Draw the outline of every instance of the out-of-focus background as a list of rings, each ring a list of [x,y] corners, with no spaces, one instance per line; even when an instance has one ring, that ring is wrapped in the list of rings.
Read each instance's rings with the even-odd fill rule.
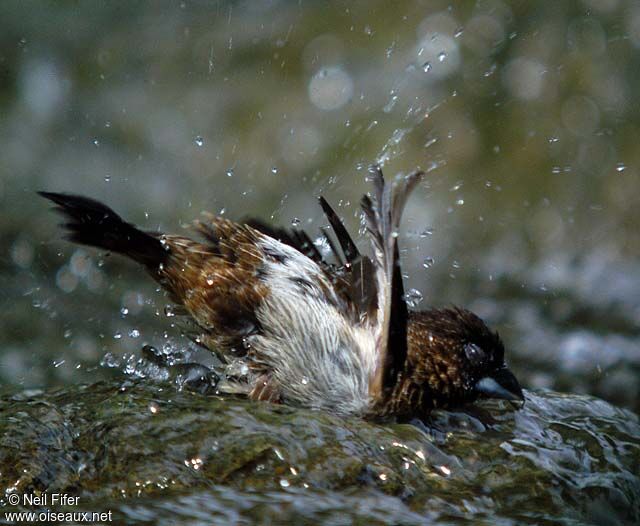
[[[341,2],[31,2],[0,2],[0,389],[6,392],[95,380],[114,373],[100,364],[106,354],[138,353],[143,343],[180,342],[179,330],[165,314],[166,298],[142,271],[123,259],[64,243],[48,204],[34,194],[37,189],[82,193],[103,200],[128,219],[148,229],[178,231],[204,209],[233,218],[256,216],[281,225],[303,226],[315,235],[324,222],[315,198],[325,194],[355,233],[360,229],[358,200],[367,189],[366,166],[381,162],[388,177],[421,166],[430,175],[410,201],[401,240],[410,301],[417,307],[460,303],[477,311],[502,332],[511,365],[526,386],[590,393],[640,412],[640,278],[639,181],[640,4],[627,0],[526,1],[413,1]]]

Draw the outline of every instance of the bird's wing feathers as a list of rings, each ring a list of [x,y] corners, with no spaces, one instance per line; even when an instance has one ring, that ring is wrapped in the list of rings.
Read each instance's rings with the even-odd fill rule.
[[[328,232],[323,230],[323,234],[328,241],[337,260],[341,262],[338,267],[331,269],[334,282],[357,316],[357,321],[369,320],[374,316],[377,308],[377,288],[374,264],[370,258],[361,254],[337,214],[324,198],[320,197],[319,202],[332,228],[334,234],[340,246],[340,252],[335,246]]]
[[[321,195],[319,202],[337,238],[344,256],[345,264],[351,264],[359,258],[360,254],[354,242],[347,231],[342,222],[336,213],[326,200]]]
[[[356,321],[365,323],[371,327],[376,336],[376,367],[370,383],[370,394],[375,398],[382,397],[394,383],[398,372],[405,361],[407,350],[407,327],[408,311],[404,295],[397,240],[401,217],[409,195],[425,174],[419,170],[387,184],[379,167],[374,165],[370,170],[373,191],[371,196],[365,195],[361,203],[374,255],[373,260],[361,254],[337,214],[325,199],[320,196],[320,203],[337,240],[337,245],[327,230],[322,230],[338,265],[326,261],[304,232],[296,230],[273,230],[261,224],[258,229],[305,254],[320,266],[333,285],[337,294],[343,299],[347,310],[355,316]],[[314,249],[313,253],[308,252],[311,245]]]
[[[259,219],[254,218],[250,218],[240,222],[259,232],[277,240],[297,250],[317,263],[322,263],[323,259],[321,253],[304,230],[280,228],[271,226]]]
[[[306,232],[298,229],[275,228],[256,219],[246,219],[245,224],[274,239],[299,251],[317,264],[332,284],[336,293],[343,301],[343,305],[346,310],[345,314],[356,322],[360,322],[365,318],[369,319],[374,316],[377,305],[377,291],[374,265],[370,258],[362,255],[337,214],[324,198],[320,196],[319,201],[330,225],[333,235],[329,229],[321,228],[321,233],[329,247],[334,262],[326,260]]]
[[[423,176],[423,172],[417,171],[397,179],[391,184],[386,184],[380,168],[375,165],[370,171],[374,189],[372,197],[364,196],[361,202],[374,253],[378,293],[377,346],[377,357],[378,361],[374,377],[370,386],[370,394],[375,398],[382,396],[388,388],[392,386],[399,370],[405,360],[407,351],[407,325],[408,311],[404,296],[404,291],[399,263],[399,253],[397,241],[399,225],[404,207],[411,192]]]

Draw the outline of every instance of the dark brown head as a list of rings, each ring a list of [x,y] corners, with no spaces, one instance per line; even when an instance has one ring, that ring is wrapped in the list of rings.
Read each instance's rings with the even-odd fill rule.
[[[457,308],[410,312],[408,326],[408,352],[406,366],[392,394],[394,413],[426,413],[434,407],[450,408],[473,402],[479,398],[496,398],[524,401],[522,390],[514,375],[507,369],[504,359],[504,346],[497,333],[489,329],[480,318],[468,310]]]

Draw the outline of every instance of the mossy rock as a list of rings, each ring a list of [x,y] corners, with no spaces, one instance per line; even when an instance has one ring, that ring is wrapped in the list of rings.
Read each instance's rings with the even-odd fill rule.
[[[198,395],[147,382],[113,382],[71,387],[55,392],[19,395],[0,399],[0,477],[7,511],[9,493],[66,493],[78,495],[81,510],[112,511],[120,524],[206,524],[251,523],[412,524],[429,522],[456,523],[631,523],[640,521],[640,426],[636,415],[591,397],[529,392],[524,409],[517,411],[505,404],[492,403],[457,413],[435,413],[427,429],[407,424],[378,424],[317,412],[226,397]]]

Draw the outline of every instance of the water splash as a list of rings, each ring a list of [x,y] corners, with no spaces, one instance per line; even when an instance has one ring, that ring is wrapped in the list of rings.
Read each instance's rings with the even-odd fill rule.
[[[414,308],[418,306],[423,300],[423,295],[418,289],[412,288],[405,293],[404,298],[407,304],[410,308]]]

